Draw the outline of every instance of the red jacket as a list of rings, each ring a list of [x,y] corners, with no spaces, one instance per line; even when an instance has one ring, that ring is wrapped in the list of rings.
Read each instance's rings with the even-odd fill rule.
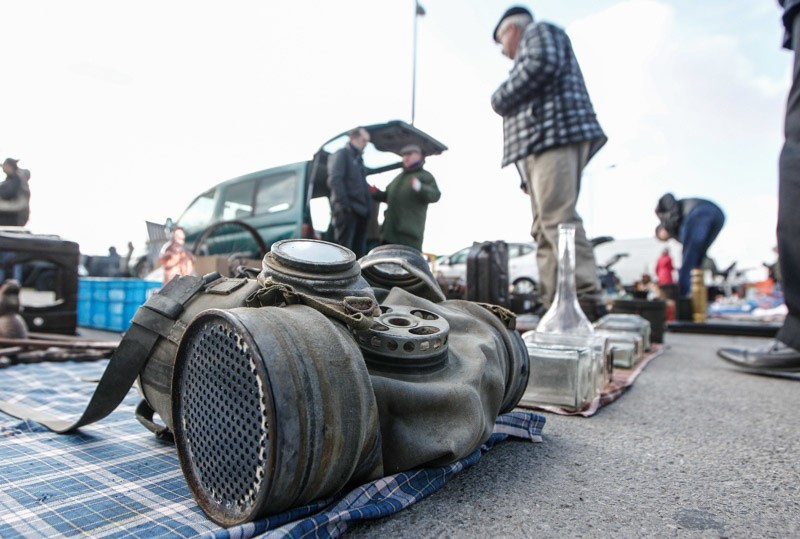
[[[674,268],[670,254],[663,253],[658,259],[656,265],[656,274],[657,280],[659,285],[670,284],[674,284],[673,273]]]

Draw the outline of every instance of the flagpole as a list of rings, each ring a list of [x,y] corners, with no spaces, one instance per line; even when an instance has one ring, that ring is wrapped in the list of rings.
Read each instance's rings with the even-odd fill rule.
[[[412,74],[412,95],[411,118],[411,125],[413,126],[415,121],[416,83],[417,50],[417,27],[418,17],[425,15],[425,9],[419,4],[418,0],[415,0],[415,8],[413,34],[413,51]]]

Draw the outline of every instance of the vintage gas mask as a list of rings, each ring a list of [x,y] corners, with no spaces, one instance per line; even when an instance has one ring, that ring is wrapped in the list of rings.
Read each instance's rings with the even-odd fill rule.
[[[351,251],[334,244],[312,240],[287,240],[274,244],[257,279],[177,277],[140,308],[118,351],[145,361],[138,373],[144,403],[140,408],[140,420],[160,435],[174,434],[181,467],[196,501],[211,519],[224,526],[240,524],[330,495],[348,486],[415,467],[447,464],[468,455],[490,436],[496,416],[515,407],[528,384],[527,348],[513,327],[514,316],[502,308],[457,300],[444,300],[424,260],[416,250],[387,245],[357,261]],[[160,428],[152,418],[154,410],[166,424]]]

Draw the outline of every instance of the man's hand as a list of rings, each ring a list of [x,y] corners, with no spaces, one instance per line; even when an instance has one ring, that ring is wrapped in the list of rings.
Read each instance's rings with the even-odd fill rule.
[[[412,189],[416,192],[420,191],[422,186],[421,181],[417,178],[412,176],[411,181],[411,185]]]

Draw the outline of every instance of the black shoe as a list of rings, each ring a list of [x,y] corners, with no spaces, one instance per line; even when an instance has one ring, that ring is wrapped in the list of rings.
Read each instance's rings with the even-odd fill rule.
[[[594,323],[595,322],[607,314],[608,314],[608,310],[604,302],[598,300],[593,297],[585,297],[583,298],[579,298],[579,304],[582,310],[590,322]]]
[[[769,346],[758,349],[721,348],[717,350],[717,354],[723,359],[739,367],[750,369],[785,371],[789,372],[800,371],[800,352],[776,340]]]

